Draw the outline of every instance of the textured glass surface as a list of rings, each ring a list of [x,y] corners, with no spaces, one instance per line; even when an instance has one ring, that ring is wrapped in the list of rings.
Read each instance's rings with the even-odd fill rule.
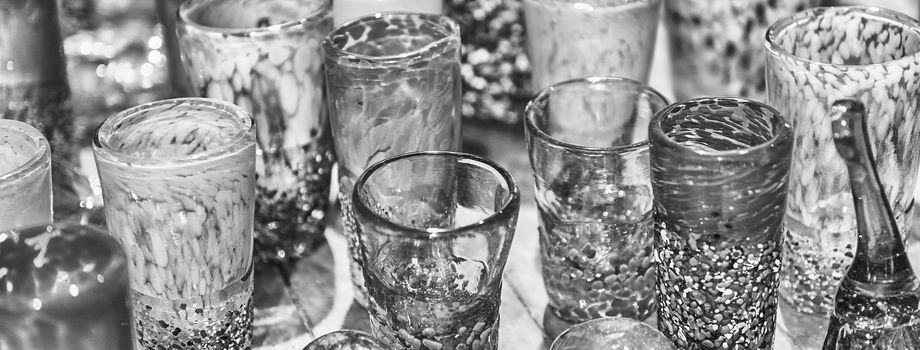
[[[792,148],[792,128],[777,111],[759,102],[733,98],[706,98],[677,103],[661,111],[651,122],[649,134],[654,208],[655,245],[658,263],[657,274],[658,328],[680,349],[726,348],[733,349],[772,349],[783,236],[782,227]]]
[[[0,231],[48,225],[52,223],[51,164],[51,152],[47,141],[38,130],[23,122],[0,119]]]
[[[339,26],[350,20],[380,12],[418,12],[434,14],[442,14],[443,0],[374,0],[370,1],[366,0],[336,0],[333,10],[334,25]]]
[[[648,124],[654,114],[669,104],[667,100],[654,90],[636,81],[616,78],[589,78],[557,84],[541,92],[529,104],[525,116],[527,144],[536,187],[536,199],[540,216],[540,249],[543,279],[549,298],[549,311],[568,325],[544,330],[553,336],[570,325],[605,316],[623,316],[643,320],[655,312],[653,237],[651,227],[652,194],[648,165]],[[550,328],[548,321],[543,327]]]
[[[661,0],[593,0],[587,1],[523,0],[525,18],[528,32],[527,39],[528,52],[532,65],[532,89],[536,91],[563,81],[590,76],[613,75],[646,82],[649,76],[657,31]]]
[[[318,242],[322,242],[329,195],[333,154],[323,94],[323,84],[321,40],[332,29],[331,6],[327,0],[282,0],[260,1],[236,0],[208,0],[196,2],[186,2],[180,9],[178,27],[179,42],[186,71],[189,75],[192,90],[200,96],[224,100],[236,104],[254,116],[259,150],[255,233],[257,258],[272,260],[301,257]]]
[[[319,337],[308,344],[303,350],[389,350],[393,348],[383,343],[379,340],[368,334],[360,331],[352,330],[340,330]]]
[[[514,233],[520,203],[519,193],[509,173],[490,161],[470,155],[458,153],[429,152],[409,154],[388,159],[369,168],[356,183],[353,198],[358,227],[362,264],[370,301],[368,309],[374,334],[394,347],[432,350],[497,349],[502,276]]]
[[[124,246],[128,257],[138,349],[176,348],[183,349],[243,349],[249,347],[252,328],[252,225],[255,196],[255,136],[251,117],[238,107],[216,100],[191,98],[160,101],[126,110],[108,119],[100,128],[94,141],[94,151],[101,181],[109,230]]]
[[[460,45],[459,30],[455,22],[443,16],[420,14],[386,13],[377,17],[369,16],[352,21],[330,33],[324,42],[328,95],[332,126],[339,166],[339,199],[342,206],[342,220],[352,256],[352,276],[358,303],[367,304],[356,248],[357,244],[350,196],[356,179],[369,165],[391,156],[416,151],[443,150],[458,150],[460,143]]]
[[[652,326],[629,318],[621,317],[608,317],[585,322],[571,327],[554,340],[550,350],[657,350],[671,350],[675,349],[672,343],[662,334]]]
[[[920,70],[920,22],[891,11],[856,7],[809,10],[778,22],[768,32],[767,83],[770,104],[788,117],[795,130],[795,143],[785,226],[784,260],[781,281],[781,297],[799,311],[828,318],[832,309],[834,292],[852,259],[856,243],[856,224],[845,163],[836,155],[829,126],[831,102],[843,98],[854,98],[866,105],[870,121],[868,126],[879,174],[900,230],[907,233],[910,225],[920,148],[916,147],[920,139],[920,80],[913,72]]]

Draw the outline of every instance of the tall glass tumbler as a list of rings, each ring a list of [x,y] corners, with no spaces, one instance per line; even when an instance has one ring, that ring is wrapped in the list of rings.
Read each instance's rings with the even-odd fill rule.
[[[93,147],[102,187],[109,231],[126,249],[137,344],[136,349],[187,348],[204,349],[249,349],[252,333],[252,235],[255,195],[255,166],[256,158],[255,129],[251,116],[238,107],[219,100],[194,98],[157,101],[125,110],[107,119],[97,132]]]
[[[0,119],[0,232],[16,229],[48,225],[52,223],[51,160],[50,145],[41,132],[28,124],[14,120]]]
[[[256,256],[261,261],[283,261],[304,256],[311,248],[324,241],[332,167],[334,160],[329,124],[324,99],[321,42],[332,28],[331,5],[329,0],[204,0],[184,2],[179,8],[178,34],[185,70],[189,73],[191,88],[201,96],[228,101],[251,113],[255,121],[258,146],[256,220],[255,228]]]
[[[658,261],[657,274],[658,328],[681,349],[772,349],[783,236],[782,229],[793,143],[791,127],[779,112],[759,102],[737,98],[705,98],[676,103],[658,113],[650,124],[650,161],[654,202],[655,247]]]
[[[648,81],[656,38],[661,0],[595,0],[584,2],[549,0],[523,0],[524,16],[527,29],[527,47],[532,66],[532,89],[538,90],[563,81],[589,76],[610,75],[620,76],[642,82]]]
[[[373,165],[358,179],[353,193],[354,209],[358,223],[362,261],[370,300],[371,327],[374,334],[396,348],[439,350],[498,349],[499,312],[503,270],[508,257],[520,206],[519,192],[509,173],[491,161],[468,154],[447,152],[419,152],[393,157]]]
[[[777,20],[818,4],[819,0],[743,0],[739,1],[711,0],[665,0],[665,18],[670,39],[671,62],[675,95],[678,100],[707,96],[739,96],[764,101],[766,97],[764,57],[764,34],[769,26]]]
[[[920,81],[913,72],[920,71],[920,21],[889,10],[861,7],[811,9],[779,21],[770,28],[767,37],[767,83],[769,102],[789,118],[795,130],[795,143],[785,226],[786,241],[781,286],[781,298],[800,312],[828,318],[833,308],[833,296],[852,259],[856,244],[856,224],[845,162],[837,156],[830,128],[831,105],[834,101],[845,98],[855,98],[866,106],[869,119],[868,127],[879,175],[901,232],[909,232],[918,167],[920,163],[920,117]]]
[[[460,145],[460,41],[458,24],[447,17],[429,14],[389,12],[360,18],[346,23],[334,30],[324,41],[323,46],[325,58],[327,91],[332,127],[339,164],[339,200],[342,207],[342,221],[352,257],[352,279],[355,286],[356,300],[366,306],[367,299],[360,267],[351,201],[351,194],[356,179],[368,166],[388,157],[415,151],[446,150],[458,150]]]
[[[552,337],[574,324],[605,316],[623,316],[643,320],[655,312],[654,285],[655,278],[653,237],[651,229],[652,195],[648,164],[648,124],[654,114],[669,104],[666,98],[648,86],[629,79],[595,77],[564,82],[545,89],[534,98],[526,109],[525,134],[536,187],[536,199],[540,216],[540,241],[543,279],[549,298],[549,311],[545,317],[553,316],[563,321],[561,326],[550,327],[554,322],[543,321],[545,329]]]

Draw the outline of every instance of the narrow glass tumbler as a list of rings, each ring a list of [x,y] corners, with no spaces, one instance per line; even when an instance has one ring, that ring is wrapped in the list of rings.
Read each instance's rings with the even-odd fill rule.
[[[652,192],[648,164],[648,125],[654,114],[669,104],[666,98],[648,86],[633,80],[609,77],[593,77],[560,83],[545,89],[534,98],[526,109],[525,132],[529,156],[536,186],[536,198],[540,220],[540,249],[543,279],[549,298],[549,309],[544,319],[544,329],[552,337],[571,325],[606,316],[623,316],[643,320],[655,313],[654,283],[655,277],[653,237],[651,227]],[[555,322],[548,321],[551,315],[563,322]]]
[[[228,101],[251,113],[255,121],[258,146],[256,220],[255,228],[256,256],[259,261],[283,261],[302,257],[318,244],[324,242],[325,218],[329,204],[331,170],[334,159],[331,136],[324,100],[321,42],[332,28],[331,7],[329,0],[204,0],[184,2],[179,8],[178,35],[185,69],[189,75],[191,87],[199,96]]]
[[[397,156],[371,166],[357,181],[353,195],[354,208],[358,222],[361,254],[370,301],[369,311],[373,334],[399,349],[457,350],[468,349],[497,349],[502,276],[514,233],[520,204],[519,192],[509,173],[491,161],[467,154],[447,152],[420,152]]]
[[[532,89],[536,91],[563,81],[590,76],[615,75],[643,82],[648,82],[655,43],[662,0],[595,0],[584,2],[549,0],[523,0],[525,19],[527,30],[527,47],[532,66]]]
[[[458,151],[460,144],[460,41],[458,24],[447,17],[429,14],[389,12],[360,18],[349,22],[335,29],[323,42],[330,113],[339,167],[339,199],[342,210],[342,221],[352,257],[352,278],[355,288],[355,300],[366,306],[367,299],[360,267],[351,201],[351,194],[356,179],[368,166],[383,159],[400,154],[418,151]]]
[[[255,127],[249,114],[238,107],[219,100],[195,98],[160,101],[131,108],[108,118],[97,132],[93,147],[101,183],[110,233],[124,246],[127,254],[137,343],[135,349],[185,348],[206,349],[249,349],[252,332],[252,235],[255,195],[255,164],[256,160]]]
[[[764,56],[764,34],[769,26],[779,19],[818,5],[819,0],[665,0],[665,19],[670,39],[670,52],[675,96],[678,100],[707,96],[739,96],[762,101],[766,99]]]
[[[920,117],[920,81],[914,72],[920,71],[920,21],[890,10],[861,7],[841,7],[808,10],[779,21],[770,28],[767,37],[767,86],[770,104],[787,116],[794,128],[795,143],[785,224],[784,260],[780,294],[784,301],[800,312],[827,318],[833,310],[833,296],[855,253],[857,232],[849,181],[844,161],[837,156],[830,127],[831,107],[834,101],[845,98],[857,99],[865,105],[869,116],[868,128],[879,176],[901,232],[909,232],[914,202],[914,192],[920,160]]]
[[[782,226],[793,143],[791,127],[777,111],[759,102],[737,98],[704,98],[676,103],[658,113],[650,124],[650,161],[654,199],[655,247],[658,261],[657,274],[658,328],[680,349],[772,349],[777,305],[777,292],[782,249]]]
[[[51,153],[49,143],[39,130],[23,122],[12,120],[0,119],[0,232],[16,229],[48,225],[52,223],[51,160]]]
[[[605,317],[584,322],[568,328],[553,341],[550,350],[599,350],[603,349],[620,350],[675,350],[673,344],[661,333],[653,327],[647,324],[633,319],[622,317]]]

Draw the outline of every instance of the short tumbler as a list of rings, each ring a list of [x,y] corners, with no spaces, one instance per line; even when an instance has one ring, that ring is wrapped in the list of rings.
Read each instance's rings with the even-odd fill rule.
[[[363,265],[370,301],[371,327],[375,335],[397,348],[438,350],[497,349],[502,276],[514,233],[519,207],[519,192],[509,173],[490,161],[467,154],[446,152],[423,152],[397,156],[371,166],[357,181],[353,195]]]
[[[16,229],[48,225],[52,223],[51,164],[51,153],[49,143],[39,130],[23,122],[12,120],[0,119],[0,232]]]
[[[553,322],[543,321],[549,335],[557,334],[570,325],[605,316],[623,316],[643,320],[655,312],[654,286],[655,274],[651,224],[652,194],[648,163],[648,125],[653,115],[670,103],[661,94],[641,83],[629,79],[593,77],[565,82],[549,87],[537,95],[526,108],[525,132],[536,188],[536,199],[540,216],[540,241],[543,279],[549,298],[549,311],[566,325],[550,329]]]
[[[673,104],[657,114],[650,124],[650,163],[655,201],[654,216],[655,246],[658,262],[657,272],[658,328],[681,349],[772,349],[782,248],[782,228],[792,148],[792,128],[777,111],[761,103],[739,98],[705,98]]]
[[[255,194],[255,131],[251,116],[236,106],[217,100],[189,98],[154,102],[123,111],[106,120],[97,132],[93,147],[101,183],[110,233],[123,245],[127,253],[135,327],[138,342],[136,349],[186,348],[201,349],[249,349],[252,331],[252,234]]]
[[[606,317],[592,320],[578,324],[567,329],[553,341],[550,350],[675,350],[673,344],[661,333],[652,326],[636,320],[622,317]]]

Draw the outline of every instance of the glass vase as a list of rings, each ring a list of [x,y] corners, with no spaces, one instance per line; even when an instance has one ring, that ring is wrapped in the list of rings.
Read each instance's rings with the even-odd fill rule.
[[[16,229],[42,226],[52,224],[51,159],[50,146],[44,136],[35,128],[23,122],[0,119],[0,232]]]

